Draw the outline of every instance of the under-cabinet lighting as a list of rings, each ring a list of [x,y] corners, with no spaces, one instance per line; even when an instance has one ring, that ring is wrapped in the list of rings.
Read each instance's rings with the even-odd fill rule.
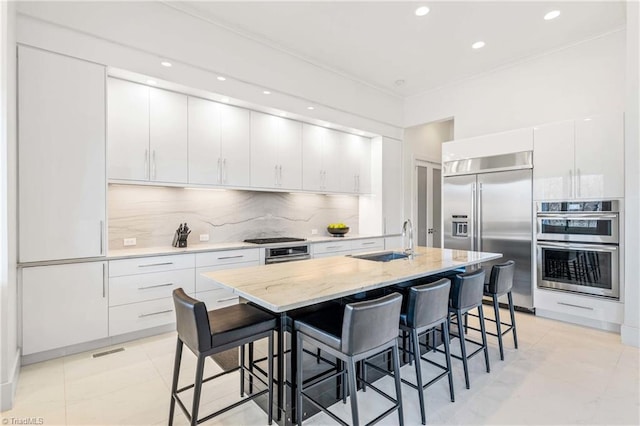
[[[226,79],[226,78],[222,76],[219,76],[218,75],[217,80],[221,81],[225,81]]]
[[[168,61],[162,61],[161,64],[162,66],[167,67],[172,67],[172,63]]]
[[[194,190],[213,191],[219,191],[217,192],[227,191],[227,189],[221,188],[217,188],[199,187],[184,187],[184,189],[190,190]]]
[[[554,10],[549,12],[544,16],[544,20],[552,20],[560,16],[561,12],[558,10]]]
[[[479,49],[484,47],[485,46],[485,42],[483,41],[478,41],[472,44],[472,46],[473,49]]]
[[[148,84],[153,85],[157,85],[157,82],[154,80],[149,79],[145,82]]]
[[[287,115],[287,113],[283,112],[279,114],[281,117],[286,117]]]
[[[271,92],[266,90],[262,92],[264,93],[262,94],[269,95],[271,94]]]
[[[429,7],[425,6],[420,6],[422,7],[418,7],[415,11],[415,15],[421,17],[427,15],[430,11]]]
[[[223,102],[227,103],[229,102],[229,98],[228,97],[224,97],[220,100]]]

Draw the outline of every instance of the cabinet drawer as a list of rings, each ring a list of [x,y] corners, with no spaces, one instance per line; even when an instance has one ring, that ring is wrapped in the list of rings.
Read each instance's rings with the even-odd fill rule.
[[[618,302],[554,291],[548,291],[537,288],[535,296],[535,307],[541,309],[586,318],[591,320],[609,322],[609,323],[622,324],[623,320],[623,305]]]
[[[239,250],[229,250],[205,253],[200,253],[196,254],[196,262],[195,260],[196,267],[212,266],[246,262],[259,261],[259,253],[260,249],[241,249]]]
[[[228,306],[233,305],[238,303],[239,297],[235,295],[230,291],[225,289],[217,289],[217,290],[198,292],[195,297],[197,299],[204,302],[208,311],[222,308]]]
[[[109,279],[109,306],[114,306],[131,303],[164,298],[172,296],[172,291],[177,288],[183,288],[186,293],[191,293],[195,292],[195,273],[193,268],[171,271],[113,277]]]
[[[113,307],[109,308],[109,335],[114,336],[126,333],[155,327],[173,323],[175,322],[175,317],[173,299],[171,297],[166,298]]]
[[[178,255],[158,256],[141,258],[118,260],[109,262],[109,277],[147,273],[192,268],[195,266],[194,255],[190,254]]]
[[[319,243],[315,244],[312,247],[314,256],[321,254],[339,252],[346,251],[350,251],[352,246],[350,241],[338,241],[334,242]]]
[[[384,238],[376,238],[374,239],[356,240],[352,241],[352,249],[355,251],[369,251],[381,249],[384,249]]]
[[[252,262],[238,263],[231,264],[219,266],[214,266],[202,267],[196,268],[196,291],[198,292],[221,289],[224,288],[217,284],[212,280],[202,276],[203,273],[221,270],[239,268],[254,266],[258,266],[259,262],[257,260]]]

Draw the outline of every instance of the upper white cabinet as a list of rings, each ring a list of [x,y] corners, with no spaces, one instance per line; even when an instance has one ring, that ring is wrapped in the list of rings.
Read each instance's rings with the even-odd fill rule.
[[[302,189],[302,123],[270,115],[252,111],[251,116],[251,185],[254,187],[292,189]]]
[[[540,200],[620,198],[624,196],[623,115],[597,116],[579,120],[571,120],[537,127],[534,131],[534,199]]]
[[[251,134],[250,117],[250,112],[247,110],[194,97],[189,97],[188,145],[189,157],[188,163],[189,183],[238,186],[250,186],[250,138]]]
[[[342,133],[341,135],[340,152],[345,154],[341,162],[343,166],[342,170],[341,187],[342,192],[353,193],[357,194],[362,193],[371,193],[371,144],[369,139],[352,134]]]
[[[103,256],[105,252],[106,146],[105,134],[106,74],[103,66],[32,48],[20,47],[18,53],[18,84],[19,140],[18,144],[19,170],[19,262],[25,262]]]
[[[382,138],[382,204],[383,234],[398,234],[402,232],[402,225],[405,218],[403,214],[403,182],[402,165],[403,157],[402,142],[385,138]]]
[[[109,178],[113,179],[181,183],[187,183],[187,160],[188,156],[187,133],[187,96],[117,79],[110,78],[108,86]]]

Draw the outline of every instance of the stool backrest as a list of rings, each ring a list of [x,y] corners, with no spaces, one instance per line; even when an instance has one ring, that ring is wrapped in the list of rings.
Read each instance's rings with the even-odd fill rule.
[[[448,305],[451,282],[449,279],[443,278],[435,282],[412,287],[408,293],[407,316],[407,324],[409,327],[416,328],[428,327],[440,323],[448,317]]]
[[[488,292],[494,294],[503,294],[508,292],[512,289],[515,270],[515,263],[512,259],[501,264],[497,264],[492,267],[489,284],[488,285]]]
[[[398,293],[393,293],[377,299],[353,303],[345,305],[342,328],[342,352],[348,355],[359,354],[380,346],[396,338],[398,334],[398,326],[402,302],[402,295]]]
[[[478,269],[479,270],[456,275],[452,284],[451,291],[451,305],[454,309],[458,309],[464,311],[477,306],[482,303],[485,274],[484,270]]]
[[[176,317],[176,326],[179,339],[190,348],[193,352],[203,352],[211,349],[211,334],[207,310],[204,302],[192,298],[185,293],[181,287],[173,291],[173,295]]]

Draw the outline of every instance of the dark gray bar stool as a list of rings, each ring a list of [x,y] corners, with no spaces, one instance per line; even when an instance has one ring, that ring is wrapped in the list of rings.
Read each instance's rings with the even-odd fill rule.
[[[204,303],[188,296],[181,288],[172,291],[176,315],[176,324],[178,335],[171,394],[169,425],[173,425],[173,420],[176,401],[192,425],[197,425],[266,393],[268,394],[268,424],[272,425],[273,393],[273,332],[276,328],[276,317],[247,304],[239,304],[208,312]],[[241,370],[241,393],[244,388],[243,376],[247,374],[263,383],[267,388],[198,420],[198,415],[202,384],[238,370]],[[216,375],[203,379],[205,358],[215,354],[263,339],[268,338],[268,371],[266,380],[245,367],[243,358],[240,366]],[[187,346],[197,357],[195,383],[178,389],[178,383],[183,345]],[[192,388],[194,389],[192,412],[190,414],[177,394]]]
[[[293,321],[296,338],[296,423],[301,426],[303,417],[303,399],[307,400],[341,424],[348,425],[308,395],[306,391],[345,372],[339,372],[305,386],[303,376],[303,343],[307,342],[345,363],[349,386],[353,426],[360,425],[357,400],[357,379],[364,383],[364,378],[357,378],[356,362],[387,351],[392,352],[396,393],[396,400],[369,383],[366,384],[395,405],[368,424],[374,424],[397,409],[400,425],[404,424],[402,406],[401,385],[397,338],[402,299],[400,294],[394,293],[377,299],[346,304],[341,318],[320,311]]]
[[[409,333],[409,340],[413,358],[415,362],[415,367],[417,386],[403,379],[402,382],[417,390],[419,396],[422,424],[426,424],[424,390],[447,375],[448,377],[451,402],[455,402],[449,342],[449,318],[448,305],[451,283],[449,279],[443,278],[438,281],[409,288],[407,294],[407,306],[400,318],[400,329]],[[420,336],[435,330],[439,325],[444,340],[446,367],[431,360],[422,357],[420,347]],[[421,359],[442,369],[443,372],[423,385],[422,376]]]
[[[464,369],[466,388],[470,388],[468,368],[468,360],[483,350],[484,354],[487,373],[490,372],[490,368],[482,302],[485,274],[484,270],[478,269],[479,270],[456,275],[453,281],[451,289],[449,310],[450,314],[456,316],[456,323],[458,331],[458,335],[452,335],[460,338],[461,357],[454,355],[450,355],[455,358],[462,360]],[[480,320],[480,330],[482,338],[482,343],[467,339],[463,330],[463,316],[477,307]],[[467,356],[466,345],[467,340],[468,341],[480,347]]]

